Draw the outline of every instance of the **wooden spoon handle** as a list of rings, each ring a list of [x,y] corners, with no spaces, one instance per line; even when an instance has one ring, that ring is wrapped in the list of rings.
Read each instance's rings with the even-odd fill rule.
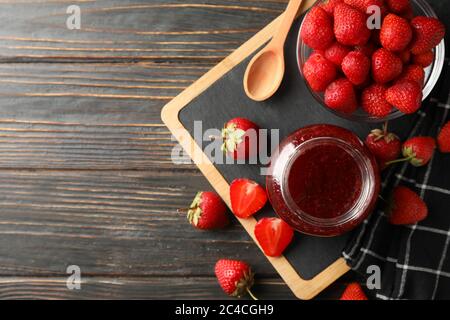
[[[303,0],[290,0],[290,1],[285,11],[283,18],[275,35],[271,42],[271,44],[282,49],[286,40],[287,36],[295,18],[296,18],[298,12]]]

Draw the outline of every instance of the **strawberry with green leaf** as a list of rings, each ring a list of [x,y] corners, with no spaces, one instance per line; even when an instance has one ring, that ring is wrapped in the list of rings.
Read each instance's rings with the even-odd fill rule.
[[[206,230],[224,228],[229,222],[227,211],[227,207],[220,197],[214,192],[205,191],[203,192],[198,192],[188,210],[187,214],[187,218],[190,224],[199,229],[204,229]]]
[[[434,138],[430,137],[415,137],[408,140],[403,144],[402,151],[404,158],[388,162],[386,165],[402,162],[406,161],[411,163],[414,167],[420,167],[426,165],[430,160],[433,155],[434,151],[436,147],[436,142]]]
[[[231,156],[235,159],[248,159],[257,155],[258,149],[258,144],[259,126],[247,119],[243,118],[234,118],[227,122],[222,130],[222,140],[223,138],[222,150]]]
[[[221,287],[226,294],[230,296],[239,298],[247,293],[255,300],[257,300],[250,290],[254,283],[254,274],[249,265],[243,261],[226,259],[222,259],[216,262],[215,269],[215,274]]]
[[[372,130],[370,134],[366,137],[365,143],[368,148],[377,160],[381,169],[385,168],[385,163],[387,162],[396,160],[399,156],[401,152],[402,145],[400,140],[397,135],[394,134],[387,131],[387,125],[384,125],[384,129],[376,129]]]

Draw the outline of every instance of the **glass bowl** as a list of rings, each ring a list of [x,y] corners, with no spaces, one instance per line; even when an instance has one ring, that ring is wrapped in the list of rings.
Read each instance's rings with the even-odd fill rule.
[[[328,110],[341,117],[349,120],[363,122],[383,122],[401,117],[405,114],[399,111],[394,108],[389,115],[383,118],[375,117],[367,113],[360,107],[355,112],[348,114],[334,110],[325,105],[323,93],[318,93],[313,91],[305,80],[305,82],[310,92],[319,103]],[[427,98],[433,89],[437,82],[441,73],[443,67],[445,56],[445,43],[443,39],[438,46],[434,48],[435,58],[433,64],[425,69],[425,82],[423,90],[423,101]],[[306,45],[302,40],[300,36],[301,29],[303,25],[305,14],[299,29],[296,51],[297,49],[297,63],[300,73],[304,79],[302,71],[304,64],[309,57],[313,50]],[[410,0],[415,15],[433,17],[437,18],[436,14],[430,5],[424,0]],[[318,7],[324,0],[319,0],[313,5]]]

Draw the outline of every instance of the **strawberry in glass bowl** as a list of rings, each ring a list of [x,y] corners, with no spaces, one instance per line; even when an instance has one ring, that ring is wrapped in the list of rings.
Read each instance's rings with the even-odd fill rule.
[[[443,67],[445,55],[445,46],[444,42],[445,26],[437,17],[430,5],[424,0],[404,0],[400,1],[380,0],[318,0],[304,17],[300,27],[297,45],[297,61],[299,70],[312,94],[320,104],[341,117],[355,121],[374,122],[382,122],[416,112],[421,106],[422,101],[430,94],[438,79]],[[369,29],[373,15],[366,9],[373,5],[377,6],[381,15],[381,28]]]

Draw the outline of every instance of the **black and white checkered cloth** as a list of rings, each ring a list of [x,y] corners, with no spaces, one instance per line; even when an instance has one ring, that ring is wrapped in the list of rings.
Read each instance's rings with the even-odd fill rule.
[[[364,223],[344,250],[343,255],[352,269],[363,275],[370,276],[367,272],[367,268],[372,265],[378,266],[381,270],[381,289],[366,290],[370,296],[380,299],[450,299],[450,154],[444,154],[436,151],[430,163],[426,167],[416,168],[406,163],[394,166],[387,172],[383,182],[383,196],[387,198],[394,187],[400,184],[415,190],[425,201],[429,209],[429,216],[423,221],[416,225],[406,226],[394,226],[389,224],[386,218],[384,210],[385,205],[381,201],[378,209]],[[414,128],[409,132],[409,136],[431,136],[436,137],[441,128],[450,118],[450,61],[447,59],[438,84],[432,94],[418,113]]]

